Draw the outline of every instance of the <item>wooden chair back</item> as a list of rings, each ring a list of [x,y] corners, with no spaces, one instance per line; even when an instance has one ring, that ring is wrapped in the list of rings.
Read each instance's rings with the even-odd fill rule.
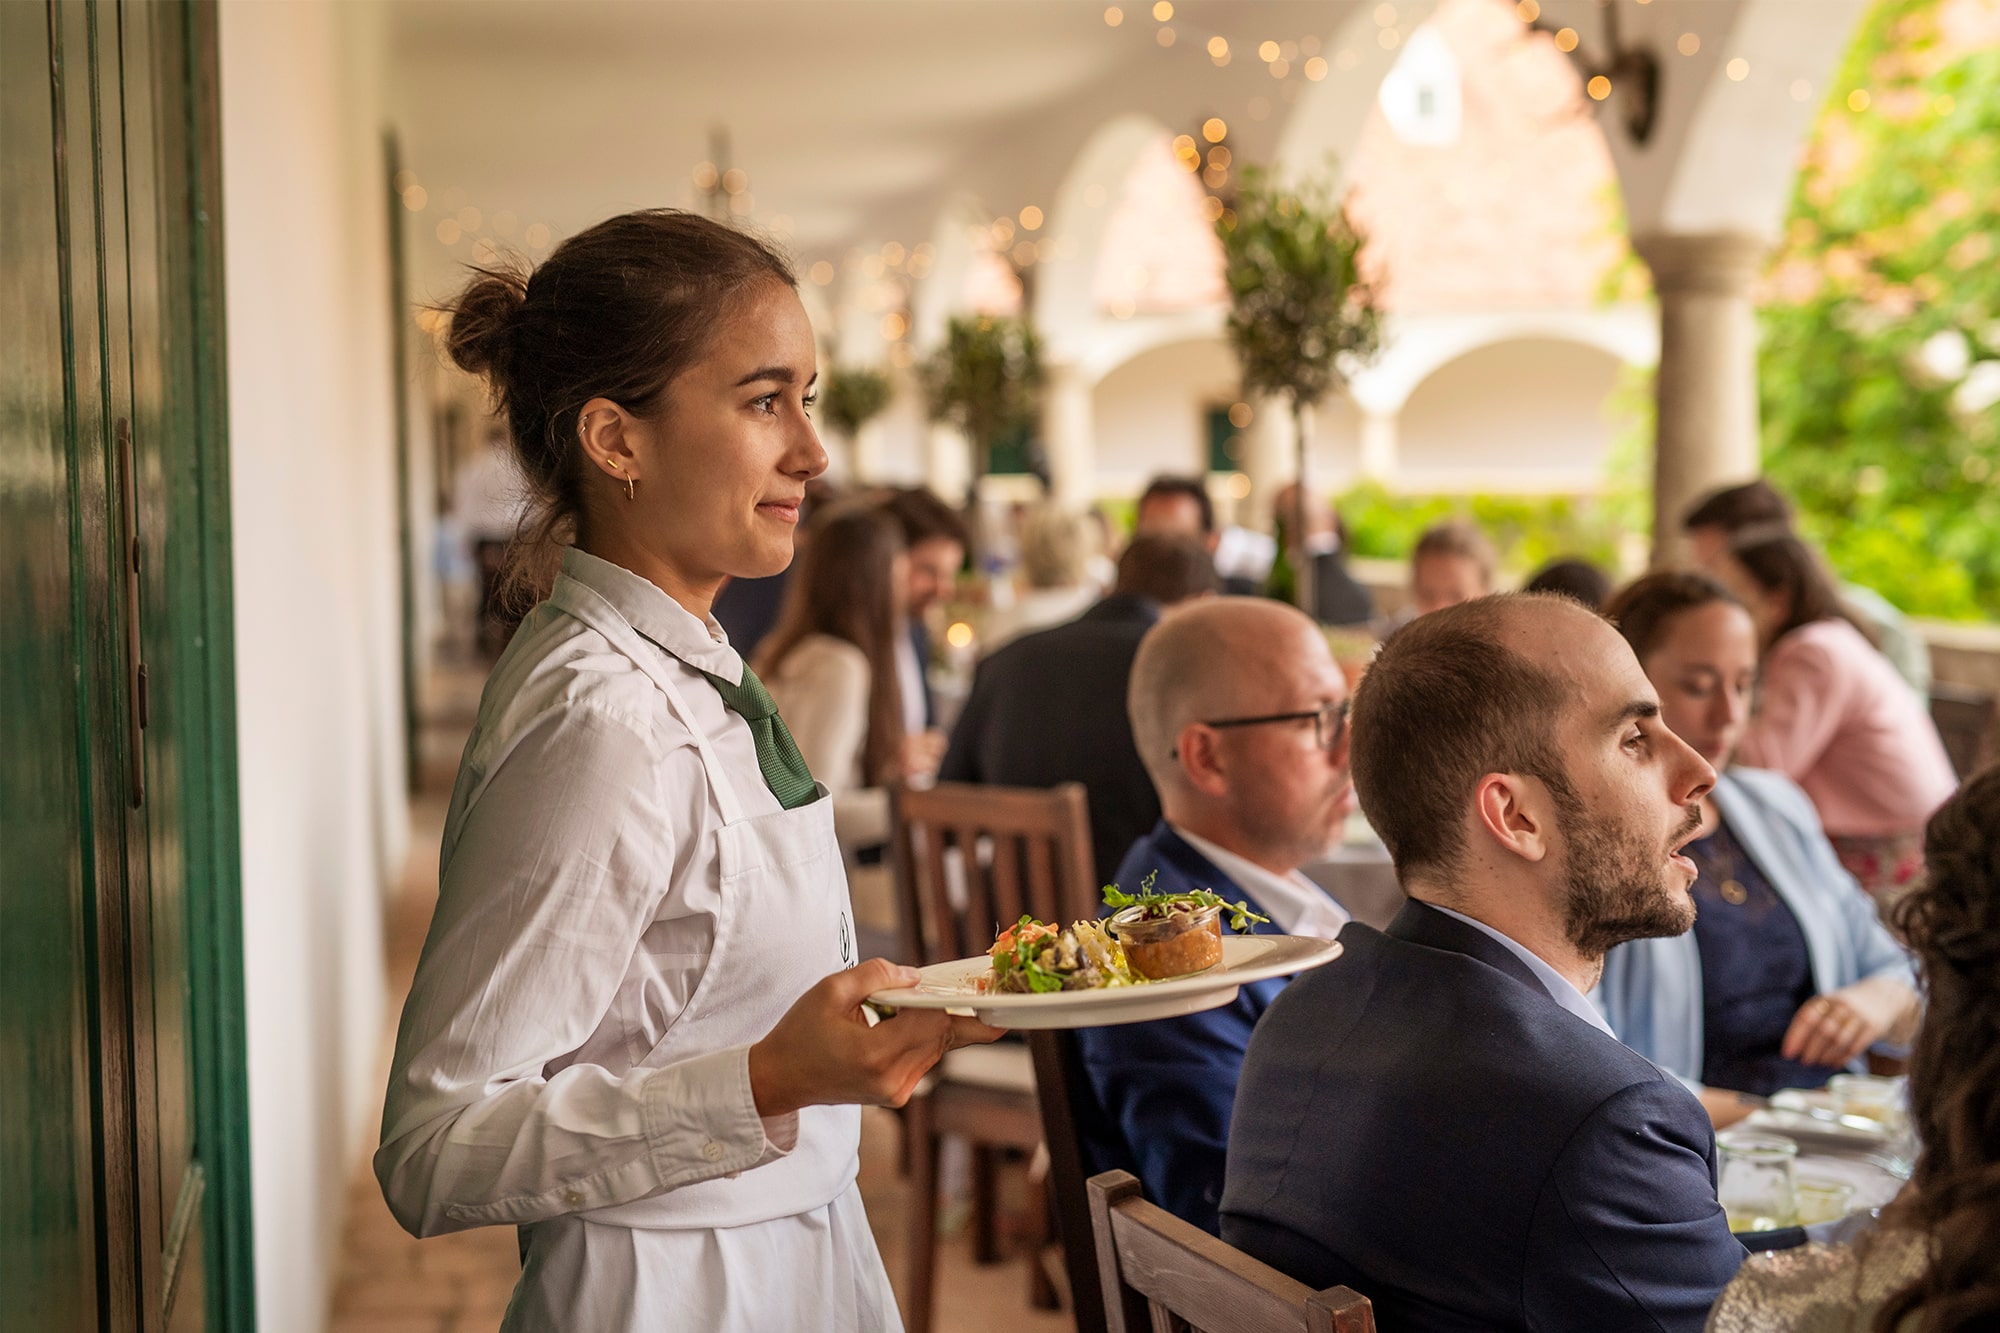
[[[941,782],[927,789],[899,787],[892,791],[894,865],[903,959],[917,966],[985,954],[999,930],[1026,914],[1057,923],[1098,916],[1100,892],[1095,884],[1085,788],[1074,781],[1043,790]]]
[[[1243,1333],[1375,1333],[1371,1305],[1366,1298],[1343,1286],[1317,1292],[1144,1200],[1139,1181],[1126,1171],[1111,1171],[1089,1179],[1088,1190],[1108,1328],[1113,1333],[1168,1333],[1180,1330]]]
[[[1931,715],[1957,775],[1963,782],[1980,767],[2000,703],[1993,692],[1934,682],[1931,687]]]
[[[1078,1122],[1077,1097],[1088,1086],[1077,1041],[1070,1031],[1051,1030],[1028,1032],[1044,1139],[1050,1160],[1049,1183],[1060,1246],[1073,1297],[1073,1310],[1077,1333],[1108,1333]]]

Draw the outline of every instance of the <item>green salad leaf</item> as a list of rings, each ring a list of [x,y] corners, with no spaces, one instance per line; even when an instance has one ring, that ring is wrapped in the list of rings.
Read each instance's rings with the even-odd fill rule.
[[[1024,914],[1015,925],[1016,938],[1009,949],[994,956],[993,965],[997,976],[1017,971],[1025,978],[1030,990],[1035,993],[1055,992],[1063,989],[1063,979],[1060,974],[1040,966],[1034,958],[1047,943],[1046,937],[1028,938],[1028,927],[1039,924],[1032,915]]]
[[[1104,903],[1115,911],[1134,906],[1141,907],[1147,917],[1164,917],[1176,909],[1191,906],[1224,908],[1229,914],[1232,930],[1241,933],[1248,931],[1250,921],[1268,923],[1269,918],[1256,912],[1244,901],[1231,903],[1208,889],[1200,889],[1168,894],[1151,892],[1158,875],[1157,868],[1143,880],[1137,893],[1126,893],[1116,885],[1105,885],[1102,890]]]

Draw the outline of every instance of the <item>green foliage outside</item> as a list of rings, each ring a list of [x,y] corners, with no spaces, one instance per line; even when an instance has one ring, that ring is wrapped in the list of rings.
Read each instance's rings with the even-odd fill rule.
[[[931,419],[950,422],[964,432],[973,450],[973,484],[989,471],[994,448],[1011,436],[1033,433],[1042,377],[1039,338],[1024,320],[979,316],[952,318],[944,342],[923,366],[922,379]]]
[[[1453,516],[1468,518],[1479,524],[1494,543],[1504,569],[1521,579],[1553,558],[1575,556],[1595,562],[1616,580],[1641,572],[1650,548],[1654,408],[1650,372],[1627,368],[1605,406],[1606,415],[1621,426],[1611,449],[1604,486],[1593,495],[1409,495],[1392,493],[1377,483],[1366,483],[1333,498],[1348,530],[1348,550],[1360,557],[1406,560],[1423,530]]]
[[[1455,516],[1471,519],[1493,540],[1507,569],[1520,576],[1559,556],[1580,556],[1610,571],[1621,568],[1620,531],[1597,502],[1591,497],[1466,495],[1396,496],[1374,482],[1346,491],[1337,504],[1348,529],[1349,550],[1357,556],[1390,559],[1406,559],[1424,529]]]
[[[1868,14],[1828,95],[1795,194],[1785,236],[1773,260],[1765,303],[1760,371],[1766,473],[1799,502],[1803,528],[1846,579],[1874,588],[1910,614],[1957,619],[2000,619],[2000,233],[2000,47],[1956,54],[1941,45],[1936,0],[1881,0]]]
[[[1225,258],[1225,279],[1231,305],[1226,324],[1229,341],[1239,360],[1245,398],[1266,393],[1286,398],[1294,420],[1295,477],[1305,478],[1309,446],[1305,408],[1344,384],[1349,374],[1375,357],[1381,342],[1381,308],[1361,265],[1366,239],[1335,200],[1326,179],[1282,186],[1260,168],[1246,167],[1234,206],[1223,210],[1216,223]],[[1268,587],[1272,596],[1311,606],[1310,573],[1293,569],[1287,530],[1303,530],[1307,499],[1301,486],[1293,514],[1277,516],[1278,557]]]
[[[1365,238],[1331,197],[1331,187],[1322,181],[1281,188],[1259,168],[1246,168],[1235,205],[1216,222],[1225,257],[1225,280],[1232,301],[1227,323],[1228,338],[1240,361],[1245,394],[1271,393],[1286,396],[1293,407],[1317,401],[1378,350],[1382,318],[1372,289],[1359,270]]]
[[[851,441],[863,426],[887,408],[891,395],[891,382],[882,372],[864,368],[836,368],[820,392],[822,419]]]

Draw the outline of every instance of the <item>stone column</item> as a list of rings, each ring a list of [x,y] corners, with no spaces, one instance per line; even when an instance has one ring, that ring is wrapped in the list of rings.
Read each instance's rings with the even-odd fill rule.
[[[1272,502],[1276,492],[1292,479],[1295,468],[1292,425],[1287,404],[1282,397],[1262,395],[1251,402],[1253,413],[1251,424],[1241,432],[1239,465],[1251,482],[1250,496],[1238,513],[1238,525],[1268,533],[1272,531]]]
[[[947,423],[932,423],[927,427],[925,458],[925,481],[932,491],[954,506],[964,501],[972,475],[971,445],[962,432]]]
[[[1080,368],[1070,363],[1046,366],[1041,408],[1041,430],[1048,463],[1052,498],[1058,505],[1077,511],[1089,506],[1097,491],[1092,388]]]
[[[1399,446],[1398,417],[1391,415],[1381,415],[1372,412],[1363,414],[1360,424],[1359,443],[1360,447],[1359,470],[1365,480],[1388,482],[1397,471]]]
[[[1767,245],[1762,239],[1743,232],[1660,234],[1633,237],[1634,247],[1651,269],[1660,306],[1661,335],[1656,387],[1657,412],[1653,562],[1656,568],[1678,562],[1684,553],[1679,520],[1694,499],[1715,488],[1752,479],[1760,473],[1756,340],[1752,287]]]

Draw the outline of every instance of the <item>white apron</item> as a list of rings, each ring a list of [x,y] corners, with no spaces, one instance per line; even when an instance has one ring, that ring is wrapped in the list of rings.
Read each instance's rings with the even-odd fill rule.
[[[697,1183],[651,1198],[523,1227],[524,1272],[502,1328],[509,1333],[548,1330],[698,1330],[702,1333],[800,1328],[901,1330],[900,1319],[854,1183],[858,1166],[859,1106],[811,1106],[798,1112],[798,1140],[789,1155],[732,1176]],[[638,1067],[660,1067],[760,1040],[803,993],[825,976],[857,962],[849,896],[827,796],[792,810],[748,817],[726,770],[657,649],[596,592],[565,575],[551,592],[551,604],[600,633],[654,682],[692,736],[721,817],[717,837],[721,901],[709,958],[686,1007]]]

